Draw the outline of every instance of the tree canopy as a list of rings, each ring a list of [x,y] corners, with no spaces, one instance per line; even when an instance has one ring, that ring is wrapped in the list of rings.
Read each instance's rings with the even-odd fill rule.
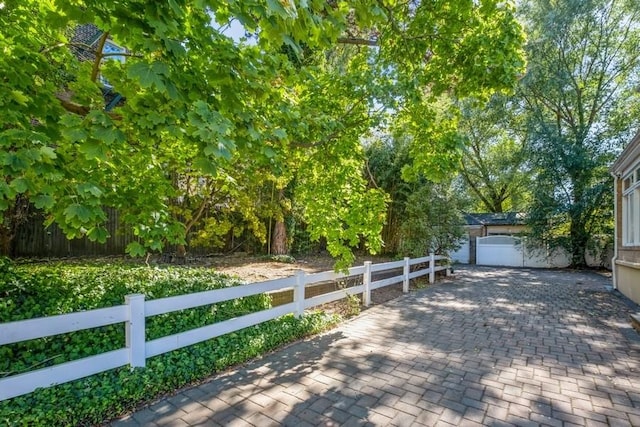
[[[430,253],[446,254],[458,248],[463,234],[463,221],[461,213],[464,201],[459,193],[453,187],[450,179],[437,183],[427,179],[422,175],[413,175],[411,180],[402,179],[403,170],[411,170],[413,167],[408,148],[408,141],[383,135],[372,141],[366,147],[368,175],[372,185],[385,191],[389,196],[387,207],[387,220],[383,229],[384,252],[405,256],[420,257]]]
[[[458,97],[477,96],[511,88],[523,70],[522,31],[510,3],[496,0],[405,2],[391,0],[343,1],[171,1],[5,0],[0,9],[0,164],[5,178],[0,183],[0,207],[5,235],[13,219],[9,213],[22,198],[47,213],[47,223],[56,222],[70,238],[85,235],[100,242],[107,239],[105,207],[115,207],[139,238],[127,250],[134,255],[161,249],[168,243],[183,243],[191,220],[196,218],[202,203],[234,207],[251,222],[261,207],[237,200],[264,177],[282,188],[293,179],[312,237],[326,236],[330,252],[345,264],[353,259],[349,248],[364,237],[373,251],[379,249],[385,199],[383,192],[367,186],[361,174],[364,156],[359,139],[391,116],[399,131],[410,136],[418,163],[453,167],[450,145],[431,124],[434,98],[444,93]],[[101,31],[93,44],[76,42],[74,30],[89,23]],[[255,37],[255,44],[233,39],[224,30],[234,21]],[[102,49],[108,41],[125,48],[127,52],[114,54]],[[123,99],[119,103],[106,105],[105,98],[110,91]],[[223,189],[228,194],[217,202],[212,194]],[[90,60],[81,61],[77,52],[84,51]]]
[[[640,75],[640,29],[637,24],[640,17],[640,8],[635,1],[613,0],[575,1],[530,0],[523,3],[522,13],[529,38],[527,45],[529,61],[528,71],[518,91],[526,115],[528,138],[528,152],[535,178],[529,216],[533,234],[537,239],[553,246],[562,246],[569,251],[574,266],[585,266],[585,251],[589,246],[591,237],[601,234],[613,235],[612,192],[607,167],[639,123],[637,91]]]
[[[464,147],[460,165],[460,174],[464,188],[475,202],[475,209],[480,212],[492,212],[496,213],[510,211],[520,212],[526,209],[531,178],[526,150],[527,144],[526,132],[523,128],[523,116],[516,99],[496,94],[487,103],[476,100],[469,100],[463,104],[459,130],[464,141]]]

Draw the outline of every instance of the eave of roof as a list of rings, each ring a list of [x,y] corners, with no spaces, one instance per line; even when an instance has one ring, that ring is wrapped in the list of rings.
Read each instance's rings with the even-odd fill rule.
[[[524,214],[517,212],[506,212],[502,213],[465,213],[464,217],[466,225],[482,225],[486,226],[497,225],[524,225]]]
[[[625,170],[631,166],[640,156],[640,130],[627,145],[625,148],[612,165],[609,170],[612,173],[619,177],[623,174]]]

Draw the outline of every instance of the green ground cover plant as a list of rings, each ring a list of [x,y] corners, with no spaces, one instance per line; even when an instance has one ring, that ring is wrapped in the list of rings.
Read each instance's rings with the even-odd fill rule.
[[[132,370],[127,366],[4,401],[0,403],[0,425],[89,425],[103,422],[158,396],[207,377],[214,373],[257,356],[286,343],[327,329],[340,321],[337,317],[314,311],[299,319],[289,315],[191,346],[147,359],[147,367]],[[144,293],[147,300],[239,285],[242,281],[201,268],[160,268],[121,264],[69,264],[15,265],[9,260],[0,258],[0,323],[124,304],[125,294]],[[0,346],[0,378],[125,347],[124,324],[117,324],[8,345]],[[234,300],[147,318],[147,340],[153,339],[269,308],[272,300],[266,295],[256,295]]]

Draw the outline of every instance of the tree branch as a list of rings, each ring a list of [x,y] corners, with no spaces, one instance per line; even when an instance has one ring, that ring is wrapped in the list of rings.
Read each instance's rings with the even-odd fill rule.
[[[341,44],[363,45],[364,46],[378,46],[378,44],[377,40],[366,39],[360,38],[345,37],[337,38],[337,42]]]
[[[54,96],[60,101],[60,103],[64,109],[72,113],[82,116],[86,116],[91,110],[90,106],[83,105],[70,100],[68,94],[64,93],[58,93]],[[121,120],[122,116],[119,114],[111,112],[106,112],[107,115],[114,120]]]
[[[69,46],[79,47],[85,50],[89,51],[94,52],[94,51],[93,47],[84,43],[75,42],[63,43],[65,42],[61,42],[46,48],[41,49],[40,53],[45,54],[62,47]]]
[[[105,31],[101,36],[98,42],[95,52],[94,52],[96,57],[93,64],[91,76],[91,81],[96,82],[100,69],[101,61],[104,55],[103,52],[104,46],[109,36],[109,32]]]
[[[460,171],[463,178],[466,182],[471,188],[472,190],[478,197],[488,210],[493,210],[492,204],[483,194],[470,177],[463,163],[462,162],[462,167]]]
[[[103,58],[110,57],[118,57],[116,56],[131,57],[142,58],[143,56],[139,54],[124,52],[111,52],[107,53],[103,53],[102,56]]]
[[[200,219],[205,211],[205,209],[208,205],[209,204],[209,200],[208,199],[204,199],[201,204],[196,214],[185,226],[185,234],[188,234],[191,229]]]
[[[55,96],[60,102],[63,107],[68,111],[78,115],[85,116],[89,113],[90,109],[88,106],[77,103],[70,100],[65,94],[59,93]]]

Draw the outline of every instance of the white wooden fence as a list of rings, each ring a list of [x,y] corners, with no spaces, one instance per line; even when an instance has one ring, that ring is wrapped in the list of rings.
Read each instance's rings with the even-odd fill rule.
[[[299,272],[296,276],[256,283],[146,301],[143,294],[126,295],[124,305],[113,307],[0,324],[0,345],[4,345],[123,322],[126,324],[126,347],[116,350],[0,379],[0,401],[26,394],[40,388],[68,382],[122,366],[144,367],[147,358],[191,345],[292,313],[301,316],[306,309],[343,298],[347,295],[362,294],[365,307],[371,303],[370,294],[372,290],[397,283],[403,282],[403,292],[408,292],[410,279],[429,274],[430,284],[435,281],[435,272],[445,270],[449,273],[448,258],[432,254],[426,257],[379,264],[365,262],[363,266],[350,268],[347,275],[330,271],[311,274]],[[238,298],[292,288],[294,292],[293,302],[265,310],[149,341],[145,340],[145,321],[147,317],[221,302]],[[305,287],[315,283],[341,279],[361,275],[363,284],[305,299]],[[403,274],[371,282],[372,273],[393,270],[403,268]],[[428,267],[411,272],[409,267],[428,263]],[[444,265],[435,265],[440,260],[445,260]]]

